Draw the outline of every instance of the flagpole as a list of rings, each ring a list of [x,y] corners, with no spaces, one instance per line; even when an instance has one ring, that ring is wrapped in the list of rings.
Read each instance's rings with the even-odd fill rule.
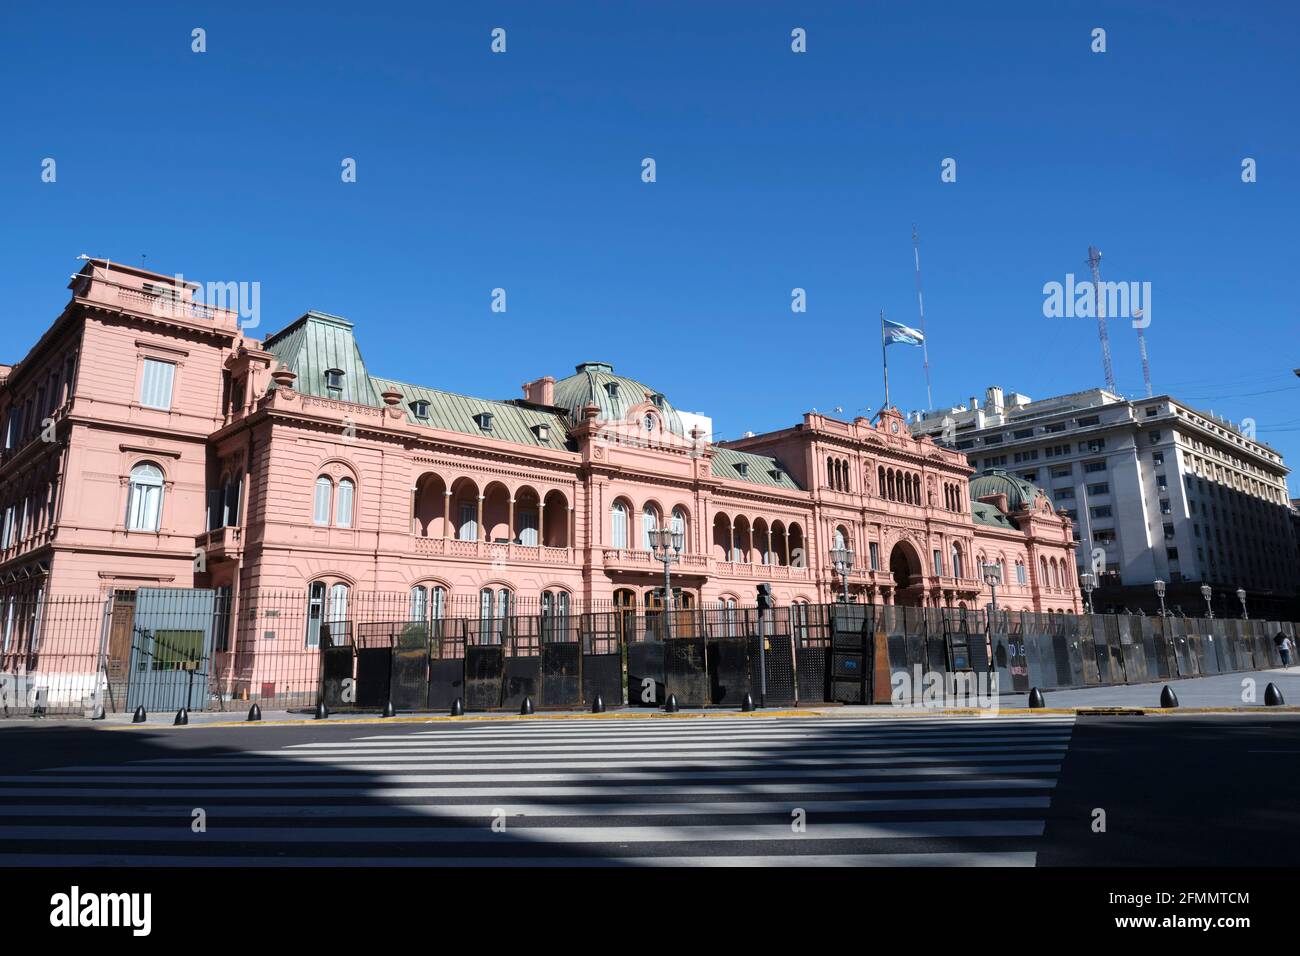
[[[884,393],[885,391],[884,404],[882,410],[889,407],[889,384],[888,379],[887,356],[885,337],[885,316],[883,308],[880,314],[881,324],[882,363],[884,380]]]

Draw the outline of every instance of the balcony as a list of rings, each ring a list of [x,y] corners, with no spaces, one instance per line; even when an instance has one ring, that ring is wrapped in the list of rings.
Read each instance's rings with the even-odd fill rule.
[[[472,559],[516,563],[556,565],[568,565],[573,563],[573,552],[570,548],[500,542],[472,541],[431,537],[414,537],[414,550],[417,555]]]
[[[195,536],[195,548],[203,551],[207,561],[215,561],[239,557],[242,552],[242,528],[233,526],[223,526]]]
[[[717,562],[714,569],[717,576],[724,577],[739,577],[755,579],[805,581],[809,579],[809,572],[807,568],[795,567],[784,565],[771,565],[729,562]]]
[[[607,548],[602,551],[603,563],[607,567],[630,570],[662,571],[662,561],[656,560],[649,550]],[[690,553],[681,553],[679,561],[674,562],[673,566],[675,573],[708,574],[709,561],[706,555]]]

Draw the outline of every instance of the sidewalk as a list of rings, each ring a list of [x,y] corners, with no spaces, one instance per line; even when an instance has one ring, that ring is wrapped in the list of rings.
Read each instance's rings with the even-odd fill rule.
[[[247,709],[189,713],[190,726],[216,725],[257,727],[272,724],[332,724],[526,720],[531,719],[687,719],[705,717],[901,717],[933,716],[1041,714],[1045,711],[1028,709],[1028,694],[1005,694],[998,696],[996,709],[878,705],[818,705],[795,708],[772,708],[745,713],[733,708],[685,709],[673,715],[649,708],[612,708],[600,716],[579,710],[539,711],[528,719],[507,711],[475,712],[454,719],[441,712],[402,713],[393,718],[382,719],[377,713],[336,713],[323,722],[314,721],[311,713],[265,710],[261,722],[246,723]],[[1300,712],[1300,666],[1143,684],[1073,689],[1044,692],[1046,707],[1049,712],[1117,708],[1174,714],[1201,711],[1270,711],[1274,713]],[[94,722],[75,716],[56,716],[39,720],[43,725],[98,726],[119,729],[135,727],[171,727],[175,714],[153,713],[143,725],[131,725],[131,713],[119,713]],[[1285,698],[1285,707],[1265,708],[1263,701],[1265,686],[1274,682]],[[1160,694],[1166,682],[1179,698],[1179,709],[1166,711],[1160,707]],[[0,727],[20,725],[29,726],[38,721],[28,716],[0,719]],[[1254,679],[1254,701],[1243,701],[1243,681]]]

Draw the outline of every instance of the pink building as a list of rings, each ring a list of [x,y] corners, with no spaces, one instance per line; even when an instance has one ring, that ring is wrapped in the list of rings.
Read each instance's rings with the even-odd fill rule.
[[[339,615],[360,592],[408,593],[412,615],[503,615],[515,608],[654,607],[661,600],[663,571],[648,549],[647,529],[667,522],[684,533],[684,550],[671,572],[680,606],[753,605],[757,582],[770,582],[778,604],[831,602],[842,592],[829,552],[840,543],[857,552],[847,589],[858,601],[930,607],[982,607],[991,599],[977,566],[1000,565],[999,608],[1080,612],[1071,523],[1040,490],[1010,475],[974,478],[964,455],[913,436],[896,410],[847,422],[810,412],[788,429],[714,445],[686,425],[666,396],[600,362],[584,362],[568,377],[532,379],[516,399],[483,399],[386,379],[367,368],[352,322],[312,311],[260,342],[241,333],[237,314],[197,303],[193,287],[153,272],[94,259],[71,280],[72,298],[24,359],[0,369],[0,419],[6,427],[0,465],[0,632],[9,640],[18,596],[82,594],[119,595],[124,602],[137,587],[227,588],[236,606],[249,589],[292,589],[302,595],[309,623]]]

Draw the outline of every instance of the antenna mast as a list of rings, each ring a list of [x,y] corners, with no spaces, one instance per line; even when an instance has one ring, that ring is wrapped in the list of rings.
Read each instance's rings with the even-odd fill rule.
[[[1138,340],[1142,366],[1146,397],[1151,397],[1153,393],[1149,367],[1148,356],[1144,333],[1141,325],[1137,325]]]
[[[926,331],[923,302],[920,264],[919,263],[919,236],[914,223],[912,233],[914,245],[914,254],[917,292],[920,317],[920,330],[922,334],[922,338],[924,369],[927,389],[927,411],[932,410],[933,406],[930,371],[928,360],[928,338]]]
[[[1107,389],[1113,393],[1118,394],[1113,372],[1103,297],[1101,287],[1100,270],[1101,252],[1093,246],[1088,247],[1088,262],[1090,266],[1094,288],[1094,296],[1098,320],[1099,338],[1101,343]]]

